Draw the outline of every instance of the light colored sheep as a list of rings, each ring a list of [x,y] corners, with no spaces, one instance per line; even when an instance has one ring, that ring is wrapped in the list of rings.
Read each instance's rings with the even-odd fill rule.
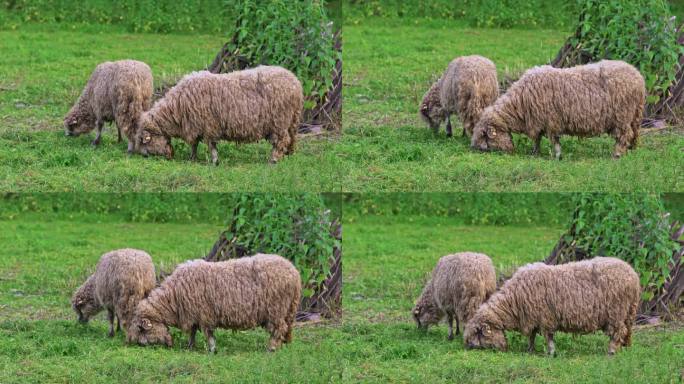
[[[476,126],[471,143],[472,147],[481,150],[499,149],[510,152],[514,150],[511,133],[523,133],[534,141],[533,153],[537,154],[542,136],[546,135],[553,145],[556,159],[561,158],[560,135],[570,135],[584,137],[598,136],[604,133],[610,134],[616,141],[613,157],[618,158],[636,145],[645,101],[645,90],[644,79],[637,69],[625,62],[604,60],[597,63],[562,69],[546,66],[531,68],[517,81],[490,107],[485,110]]]
[[[285,154],[294,153],[297,131],[303,109],[303,96],[302,87],[296,76],[284,68],[271,66],[261,66],[256,68],[227,74],[214,74],[204,71],[187,75],[147,112],[142,117],[139,130],[140,136],[141,152],[145,157],[149,154],[173,157],[172,137],[180,137],[192,147],[191,159],[195,160],[198,142],[202,140],[209,144],[213,163],[218,165],[217,141],[228,140],[239,142],[254,142],[267,138],[272,144],[271,162],[275,163]]]
[[[436,324],[446,315],[449,328],[448,339],[453,340],[453,320],[456,319],[456,334],[459,334],[459,324],[465,324],[473,315],[477,309],[496,289],[496,273],[490,258],[485,254],[467,252],[443,256],[438,262],[432,273],[431,279],[427,283],[413,310],[413,316],[419,328],[427,329],[430,325]]]
[[[598,257],[593,259],[553,266],[540,263],[535,263],[522,267],[485,303],[479,308],[464,330],[464,342],[468,348],[495,348],[501,350],[508,349],[504,330],[516,330],[529,337],[528,351],[533,352],[536,333],[544,334],[548,348],[547,352],[552,356],[555,352],[553,337],[555,332],[588,333],[601,330],[610,337],[609,354],[614,354],[619,347],[631,345],[631,328],[635,318],[640,296],[639,277],[629,264],[617,258]]]
[[[100,143],[102,131],[104,123],[113,121],[117,124],[118,139],[120,143],[122,131],[128,140],[128,152],[131,153],[134,149],[136,129],[139,117],[142,113],[150,108],[153,90],[153,77],[149,66],[143,62],[131,60],[123,60],[114,62],[105,62],[98,65],[91,75],[77,102],[71,109],[64,119],[65,132],[66,136],[77,136],[97,128],[97,135],[92,144],[96,146]]]
[[[451,61],[441,78],[433,85],[425,96],[421,105],[421,115],[436,132],[442,120],[446,119],[447,123],[446,129],[448,138],[452,136],[451,115],[456,114],[460,117],[463,127],[463,135],[472,135],[474,127],[484,109],[495,101],[499,95],[499,91],[496,68],[493,62],[482,56],[473,55],[459,57]],[[435,96],[439,94],[439,103]]]
[[[189,347],[193,347],[197,330],[201,330],[207,338],[210,353],[215,351],[215,340],[213,334],[214,328],[249,329],[261,326],[268,330],[271,336],[268,350],[274,351],[283,343],[291,342],[296,312],[300,302],[301,288],[300,274],[290,261],[276,255],[258,254],[254,256],[219,262],[207,262],[203,260],[194,260],[183,263],[157,288],[152,291],[148,298],[139,303],[128,333],[128,342],[136,342],[141,345],[156,344],[172,345],[172,339],[167,327],[174,326],[190,334]]]
[[[110,326],[109,331],[109,337],[114,336],[114,317],[117,317],[117,331],[122,324],[125,330],[137,305],[154,287],[156,283],[155,272],[151,257],[144,251],[133,249],[120,249],[106,253],[100,258],[95,271],[82,286],[77,289],[72,298],[72,307],[77,314],[80,322],[84,323],[103,309],[107,309]]]

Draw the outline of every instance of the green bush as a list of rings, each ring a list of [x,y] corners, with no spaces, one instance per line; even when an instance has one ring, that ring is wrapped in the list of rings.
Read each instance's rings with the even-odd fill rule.
[[[306,108],[310,108],[325,95],[332,85],[332,72],[339,54],[333,48],[332,26],[327,15],[325,1],[315,0],[294,1],[280,0],[262,1],[256,0],[235,0],[233,6],[239,16],[235,28],[230,32],[234,37],[227,50],[243,55],[251,65],[260,64],[278,65],[287,68],[296,74],[302,83],[307,102]]]
[[[225,234],[227,239],[234,239],[233,247],[244,250],[246,254],[263,253],[272,253],[280,255],[292,261],[300,272],[304,289],[302,293],[304,297],[310,297],[314,291],[328,276],[333,258],[333,247],[341,245],[331,234],[330,222],[334,219],[321,196],[316,194],[240,194],[236,199],[231,222]]]
[[[566,244],[571,244],[574,240],[576,248],[591,256],[610,256],[620,258],[630,263],[639,274],[643,291],[642,299],[649,300],[661,290],[670,272],[673,253],[679,245],[670,239],[670,218],[666,215],[662,199],[656,195],[630,194],[578,194],[573,197],[575,207],[570,225],[570,230],[564,237]]]
[[[563,223],[572,208],[572,201],[569,195],[564,194],[542,193],[393,193],[381,194],[345,194],[344,215],[346,220],[354,220],[359,215],[398,216],[440,216],[452,218],[456,222],[475,225],[555,225]]]
[[[636,66],[645,78],[649,103],[655,103],[663,96],[674,79],[679,67],[678,58],[684,51],[677,43],[676,26],[669,21],[671,13],[668,3],[663,0],[634,0],[630,1],[614,0],[607,1],[589,0],[577,0],[582,16],[578,27],[581,34],[573,41],[574,47],[581,43],[581,49],[588,52],[595,59],[603,58],[624,60]]]

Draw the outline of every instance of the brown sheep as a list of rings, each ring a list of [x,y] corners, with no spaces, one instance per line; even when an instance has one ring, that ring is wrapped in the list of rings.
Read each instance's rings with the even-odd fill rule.
[[[270,351],[277,349],[280,345],[291,341],[293,324],[300,300],[301,290],[300,274],[290,261],[276,255],[258,254],[254,256],[219,262],[210,262],[195,260],[183,263],[157,288],[152,291],[147,299],[140,302],[128,331],[128,343],[135,342],[141,345],[156,344],[172,345],[173,341],[168,329],[170,325],[190,334],[189,349],[193,347],[197,330],[201,330],[207,339],[209,352],[215,352],[215,340],[213,334],[214,328],[226,328],[236,330],[250,329],[261,326],[268,330],[271,335],[269,346]]]
[[[204,71],[187,75],[147,112],[142,116],[139,127],[141,150],[142,155],[164,155],[169,159],[173,157],[172,137],[180,137],[191,146],[191,159],[196,159],[197,147],[201,139],[209,145],[213,164],[218,164],[217,141],[230,140],[240,143],[268,139],[272,145],[271,162],[275,163],[285,154],[289,155],[294,152],[297,132],[303,108],[303,88],[296,76],[284,68],[271,66],[261,66],[256,68],[227,74],[214,74]]]
[[[548,354],[553,355],[555,351],[553,336],[556,331],[585,334],[601,330],[610,337],[609,354],[614,354],[619,347],[631,345],[631,329],[640,299],[639,277],[629,264],[617,258],[598,257],[593,259],[553,266],[540,263],[535,263],[522,267],[485,303],[479,308],[464,330],[464,342],[468,348],[495,348],[501,350],[508,349],[504,330],[516,330],[529,337],[528,351],[533,352],[536,333],[542,333],[546,340]]]
[[[477,309],[496,289],[496,274],[490,258],[484,254],[467,252],[443,256],[438,262],[432,273],[431,278],[426,285],[413,310],[413,316],[419,328],[426,329],[431,325],[436,324],[446,315],[449,328],[448,339],[453,340],[453,320],[456,319],[456,334],[459,334],[459,324],[465,324],[473,315]]]
[[[77,102],[71,109],[64,119],[65,135],[74,136],[90,132],[97,127],[97,135],[91,144],[95,146],[99,145],[104,123],[113,121],[117,124],[118,141],[121,141],[122,131],[128,140],[128,152],[131,153],[134,149],[136,129],[139,117],[142,113],[150,108],[153,90],[153,78],[151,70],[148,65],[139,61],[127,60],[112,62],[105,62],[98,65],[91,75]]]
[[[125,330],[137,305],[154,287],[156,282],[155,271],[151,257],[144,251],[132,249],[120,249],[106,253],[100,258],[95,271],[82,286],[77,289],[72,298],[72,307],[77,314],[79,322],[84,323],[103,309],[107,309],[110,326],[108,336],[114,337],[114,317],[117,317],[117,331],[122,324]]]
[[[421,114],[431,127],[436,131],[443,120],[447,121],[446,129],[448,138],[452,136],[452,128],[450,118],[452,114],[457,114],[461,119],[463,126],[463,135],[472,135],[474,127],[484,109],[493,103],[499,95],[499,91],[496,68],[493,62],[482,56],[473,55],[460,57],[452,60],[448,67],[437,83],[433,85],[425,96],[421,105]],[[440,99],[437,103],[436,93]]]
[[[597,63],[564,69],[559,69],[548,66],[537,67],[529,70],[483,113],[476,127],[471,143],[473,148],[483,150],[496,149],[513,152],[512,133],[523,133],[534,141],[533,153],[537,155],[542,136],[546,135],[553,145],[556,159],[561,159],[560,136],[565,134],[582,137],[598,136],[604,133],[612,135],[616,141],[613,157],[618,158],[636,145],[646,97],[644,79],[637,69],[625,62],[604,60]]]

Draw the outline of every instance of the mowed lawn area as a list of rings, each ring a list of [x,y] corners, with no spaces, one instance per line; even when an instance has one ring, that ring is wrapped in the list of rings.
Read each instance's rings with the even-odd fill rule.
[[[217,237],[221,226],[195,223],[178,224],[127,223],[96,216],[78,216],[69,221],[22,214],[12,220],[0,221],[0,352],[0,383],[58,382],[251,382],[255,383],[314,382],[430,383],[477,382],[547,382],[646,383],[677,382],[684,357],[684,332],[675,324],[635,331],[632,347],[610,358],[606,354],[608,339],[601,334],[573,337],[564,333],[556,335],[557,358],[544,357],[541,337],[534,355],[525,353],[526,341],[521,335],[509,334],[510,352],[464,351],[460,337],[448,343],[444,324],[419,333],[411,319],[410,310],[430,270],[440,255],[462,250],[475,250],[489,254],[500,272],[545,256],[561,232],[558,228],[471,226],[457,225],[444,218],[374,217],[344,221],[344,312],[340,320],[296,327],[293,343],[274,353],[265,352],[268,336],[264,330],[239,331],[217,330],[217,355],[206,355],[203,335],[193,350],[186,349],[187,336],[173,329],[174,348],[125,346],[123,334],[107,339],[107,323],[102,313],[85,326],[78,324],[68,302],[73,291],[93,269],[100,255],[113,248],[130,247],[146,249],[161,268],[168,270],[177,263],[203,255]]]
[[[500,79],[507,75],[517,76],[527,68],[548,63],[555,55],[570,32],[549,30],[517,30],[475,29],[444,21],[386,20],[371,19],[359,25],[345,25],[345,83],[344,134],[342,152],[344,185],[348,190],[483,191],[676,191],[684,189],[684,129],[677,127],[642,136],[639,147],[618,161],[610,159],[615,140],[605,135],[599,138],[581,139],[566,136],[561,139],[563,160],[555,161],[550,154],[552,148],[546,138],[542,141],[541,156],[531,156],[532,143],[526,136],[514,135],[515,150],[513,154],[474,152],[469,147],[470,141],[461,137],[460,122],[454,129],[455,138],[446,138],[443,124],[441,134],[436,138],[419,117],[418,108],[423,95],[454,57],[480,53],[496,63]]]
[[[203,69],[210,63],[228,37],[219,35],[167,35],[126,33],[114,27],[88,26],[73,29],[46,25],[21,25],[17,31],[0,31],[0,124],[0,190],[7,191],[270,191],[337,191],[336,156],[333,152],[331,138],[301,139],[296,153],[275,165],[268,164],[271,147],[267,142],[238,145],[228,142],[219,143],[219,167],[211,166],[207,145],[200,145],[198,162],[190,162],[190,147],[180,140],[174,140],[176,155],[174,160],[126,155],[126,142],[116,143],[116,126],[106,127],[100,147],[95,149],[90,145],[95,133],[76,138],[64,137],[63,118],[76,100],[96,65],[103,61],[134,59],[146,62],[153,71],[155,84],[172,83],[189,72]]]

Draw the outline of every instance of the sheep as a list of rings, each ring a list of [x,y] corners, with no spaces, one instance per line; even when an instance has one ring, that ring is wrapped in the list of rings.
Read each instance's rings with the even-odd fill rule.
[[[459,324],[465,324],[473,315],[477,309],[496,289],[496,274],[490,258],[485,254],[467,252],[443,256],[438,262],[432,273],[432,277],[427,283],[413,310],[413,316],[419,328],[426,329],[431,325],[437,324],[446,314],[449,328],[448,339],[453,341],[453,320],[456,319],[456,334],[459,334]]]
[[[272,66],[260,66],[256,68],[224,74],[213,74],[206,71],[196,72],[186,76],[147,112],[142,116],[139,130],[142,155],[163,155],[170,159],[174,156],[170,137],[180,137],[191,146],[191,159],[196,160],[198,143],[201,139],[208,143],[214,165],[218,164],[217,142],[223,139],[238,142],[255,142],[265,138],[272,143],[271,163],[275,163],[285,154],[289,155],[294,152],[297,132],[303,108],[303,93],[301,84],[295,75],[283,68]]]
[[[110,325],[108,334],[109,338],[114,336],[114,317],[117,317],[117,332],[122,325],[125,330],[137,305],[156,285],[155,269],[150,255],[143,251],[134,249],[121,249],[102,254],[95,271],[75,292],[72,298],[72,307],[78,316],[78,322],[87,323],[90,318],[100,312],[103,308],[107,310]]]
[[[597,257],[593,259],[553,266],[542,263],[535,263],[522,267],[485,303],[479,308],[464,330],[464,342],[468,348],[494,348],[506,351],[507,343],[504,330],[516,330],[529,337],[528,351],[533,353],[536,334],[542,333],[546,340],[548,355],[555,355],[554,333],[558,331],[584,334],[601,330],[610,337],[608,353],[613,355],[620,346],[629,346],[631,342],[631,329],[639,303],[640,295],[639,277],[629,264],[617,258]]]
[[[142,345],[159,344],[174,345],[168,329],[170,325],[190,334],[188,348],[193,347],[197,330],[201,330],[206,337],[210,354],[216,352],[213,332],[215,328],[226,328],[236,330],[264,327],[271,334],[268,351],[274,351],[283,343],[289,343],[292,339],[292,330],[301,294],[301,284],[299,272],[289,261],[277,255],[257,254],[253,256],[218,262],[195,260],[180,264],[170,276],[166,278],[159,288],[153,290],[147,298],[139,303],[128,333],[128,342]]]
[[[117,124],[118,142],[121,142],[122,130],[128,141],[128,153],[132,153],[134,149],[137,123],[141,114],[150,108],[153,91],[153,77],[150,67],[143,62],[131,60],[124,60],[113,62],[105,62],[98,65],[91,75],[77,102],[70,110],[64,119],[65,136],[76,136],[89,132],[96,128],[98,133],[92,143],[93,147],[99,145],[104,123],[113,121]]]
[[[542,136],[546,135],[553,145],[556,159],[561,159],[560,136],[565,134],[582,137],[598,136],[604,133],[612,134],[616,142],[612,158],[617,158],[636,146],[646,95],[644,79],[637,69],[625,62],[605,60],[597,63],[562,69],[546,66],[536,67],[527,71],[491,106],[485,110],[476,126],[471,142],[473,148],[483,150],[497,149],[509,152],[513,151],[512,133],[523,133],[534,141],[533,154],[537,154]]]
[[[443,120],[447,121],[446,129],[448,138],[452,136],[452,130],[450,116],[458,113],[463,125],[462,135],[472,136],[473,128],[479,119],[483,110],[494,102],[499,95],[499,89],[496,68],[493,62],[482,56],[473,55],[460,57],[451,61],[443,75],[430,89],[426,94],[421,105],[421,114],[426,122],[436,131]],[[439,98],[437,103],[437,93]]]

